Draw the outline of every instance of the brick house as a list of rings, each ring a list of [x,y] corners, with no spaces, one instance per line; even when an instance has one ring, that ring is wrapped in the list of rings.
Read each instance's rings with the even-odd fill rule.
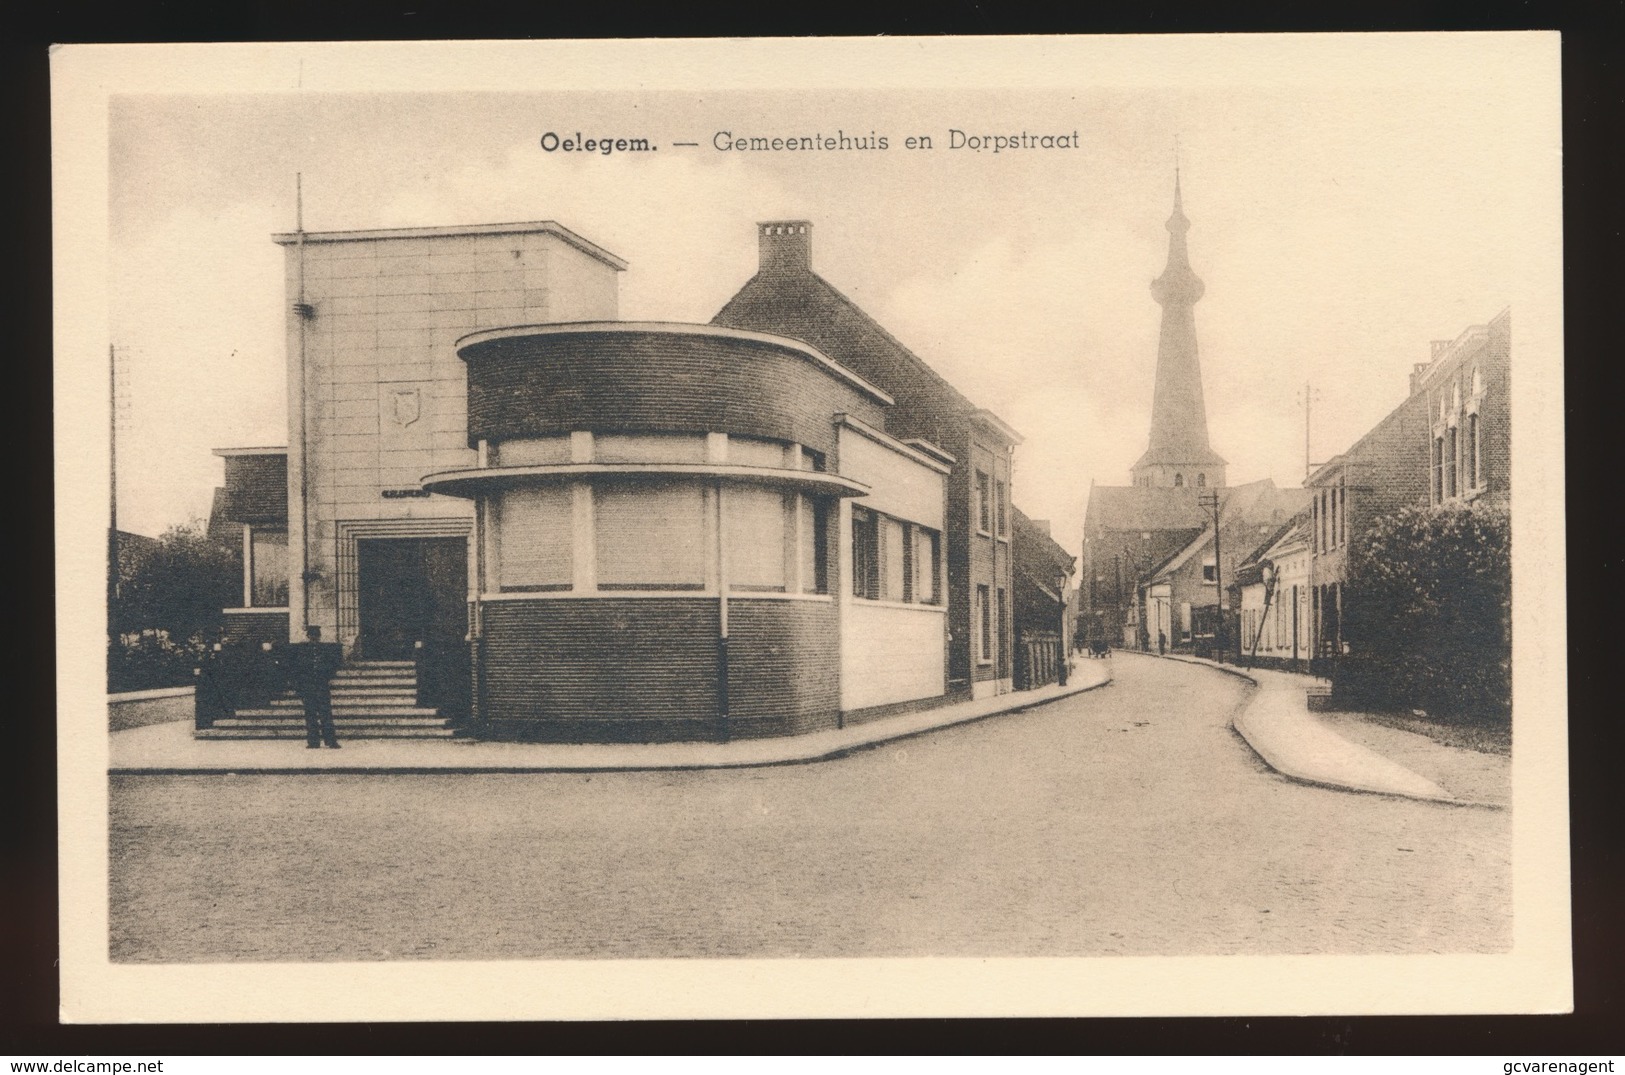
[[[1469,327],[1454,340],[1433,342],[1429,361],[1413,367],[1409,396],[1349,449],[1318,467],[1305,483],[1312,493],[1309,535],[1311,554],[1310,615],[1312,655],[1322,661],[1348,652],[1343,636],[1344,596],[1350,546],[1376,519],[1405,507],[1454,504],[1505,504],[1509,495],[1510,425],[1509,371],[1510,349],[1510,311],[1504,310],[1487,324]]]
[[[1060,680],[1074,635],[1071,580],[1077,561],[1051,536],[1048,520],[1034,520],[1012,507],[1013,517],[1015,688],[1022,691]]]
[[[776,221],[758,224],[759,262],[757,273],[717,312],[714,325],[774,333],[805,341],[895,398],[885,417],[888,432],[906,443],[951,456],[945,528],[947,575],[948,693],[981,697],[1011,690],[1013,685],[1011,463],[1019,435],[994,414],[975,405],[839,291],[812,270],[810,222]],[[842,533],[850,529],[843,513]]]

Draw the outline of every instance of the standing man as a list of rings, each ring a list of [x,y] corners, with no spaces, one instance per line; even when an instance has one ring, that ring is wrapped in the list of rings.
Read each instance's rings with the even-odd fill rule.
[[[332,677],[342,662],[342,647],[337,643],[322,643],[320,626],[310,625],[307,629],[307,641],[293,646],[292,669],[294,686],[301,698],[306,718],[307,748],[315,749],[324,744],[331,748],[339,748],[332,716],[330,686]]]

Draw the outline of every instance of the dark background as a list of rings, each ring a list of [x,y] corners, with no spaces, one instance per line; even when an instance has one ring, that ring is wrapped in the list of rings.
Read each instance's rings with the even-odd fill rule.
[[[15,1056],[335,1053],[922,1052],[1489,1054],[1508,1057],[1620,1053],[1625,942],[1620,811],[1622,702],[1607,671],[1624,635],[1618,623],[1620,452],[1606,425],[1617,428],[1622,347],[1614,310],[1625,275],[1620,268],[1622,37],[1625,3],[1364,3],[1116,4],[1099,11],[1058,4],[971,2],[762,5],[729,15],[680,4],[640,13],[621,5],[569,5],[437,0],[357,3],[340,0],[132,0],[116,7],[58,3],[18,4],[4,20],[5,181],[14,188],[7,255],[5,377],[19,384],[5,395],[12,549],[1,607],[9,611],[4,718],[4,824],[0,824],[0,1052]],[[249,1026],[58,1026],[57,1015],[50,227],[49,43],[62,42],[491,38],[1471,30],[1558,29],[1563,31],[1569,634],[1575,1013],[1568,1016],[895,1021],[836,1023],[526,1024]]]

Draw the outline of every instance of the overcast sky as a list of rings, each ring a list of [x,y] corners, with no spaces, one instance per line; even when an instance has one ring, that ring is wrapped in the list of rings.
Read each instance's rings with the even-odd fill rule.
[[[1195,313],[1213,447],[1228,460],[1231,484],[1267,477],[1295,486],[1304,474],[1303,384],[1315,385],[1313,455],[1317,461],[1345,448],[1404,398],[1409,369],[1427,357],[1429,344],[1489,319],[1511,300],[1515,195],[1507,186],[1504,86],[1453,84],[1428,90],[946,91],[904,93],[279,94],[115,97],[110,116],[111,334],[126,355],[126,408],[120,435],[120,527],[149,534],[205,514],[221,469],[212,447],[286,443],[281,259],[270,233],[293,229],[295,172],[303,172],[306,229],[334,230],[553,219],[631,262],[620,281],[623,318],[706,322],[755,271],[757,219],[811,219],[814,268],[968,395],[1021,431],[1014,500],[1076,554],[1089,483],[1128,484],[1128,468],[1146,446],[1160,313],[1147,288],[1165,261],[1177,134],[1192,264],[1208,287]],[[740,135],[886,134],[887,152],[734,153],[711,148],[718,130]],[[947,148],[948,130],[1079,134],[1079,149],[976,154]],[[609,156],[542,152],[537,140],[546,131],[652,138],[659,152]],[[931,135],[934,152],[905,150],[908,134]]]

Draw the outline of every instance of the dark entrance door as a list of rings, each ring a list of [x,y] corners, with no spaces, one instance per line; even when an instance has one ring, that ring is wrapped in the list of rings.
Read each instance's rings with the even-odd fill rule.
[[[461,651],[467,630],[467,542],[460,538],[366,539],[358,541],[358,571],[359,657],[371,660],[406,660],[414,658],[414,643],[421,641],[433,652]]]

